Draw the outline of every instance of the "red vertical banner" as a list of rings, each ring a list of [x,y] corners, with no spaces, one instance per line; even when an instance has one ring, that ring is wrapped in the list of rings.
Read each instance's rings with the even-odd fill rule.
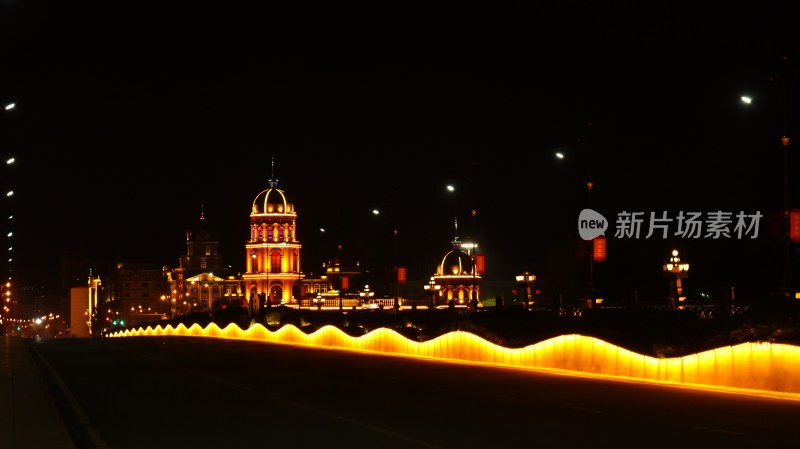
[[[349,277],[347,276],[342,276],[341,279],[341,288],[343,291],[349,289]]]
[[[792,209],[789,216],[790,222],[790,240],[793,242],[800,242],[800,209]]]
[[[483,255],[475,255],[475,260],[476,272],[479,274],[483,274],[485,271],[485,256]]]
[[[594,261],[601,262],[606,260],[606,238],[603,236],[598,236],[593,241],[593,257]]]
[[[406,282],[406,267],[401,266],[397,268],[397,282]]]

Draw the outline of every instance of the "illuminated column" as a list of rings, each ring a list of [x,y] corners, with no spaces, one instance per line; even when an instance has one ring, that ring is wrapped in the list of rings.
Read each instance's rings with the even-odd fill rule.
[[[670,274],[672,277],[670,284],[669,298],[672,303],[673,308],[679,303],[685,301],[685,296],[683,296],[682,279],[688,277],[689,263],[681,263],[677,250],[673,250],[670,259],[663,267],[665,272]]]
[[[529,293],[530,285],[534,283],[536,279],[535,275],[531,274],[526,270],[520,275],[516,275],[515,280],[519,283],[523,290],[523,297],[524,307],[527,311],[529,307]]]

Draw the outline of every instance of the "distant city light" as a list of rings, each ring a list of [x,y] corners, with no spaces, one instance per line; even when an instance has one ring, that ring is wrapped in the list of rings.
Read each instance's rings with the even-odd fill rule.
[[[373,215],[379,215],[380,213],[381,212],[377,209],[373,209],[372,212]]]
[[[564,159],[564,154],[560,152],[556,152],[555,154],[556,158],[560,159]]]
[[[8,165],[13,164],[15,162],[15,158],[14,157],[12,157],[10,158],[6,161],[7,166]]]
[[[5,106],[5,110],[9,110],[14,109],[15,105],[15,103],[10,103]]]
[[[748,96],[741,96],[740,98],[743,103],[747,104],[751,104],[752,102],[752,98]]]
[[[12,191],[8,191],[6,195],[8,197],[13,196],[14,193],[13,190]]]
[[[453,192],[455,189],[456,188],[452,185],[447,185],[447,187],[446,187],[448,191]]]
[[[319,231],[324,233],[325,231],[325,229],[324,228],[320,228]]]

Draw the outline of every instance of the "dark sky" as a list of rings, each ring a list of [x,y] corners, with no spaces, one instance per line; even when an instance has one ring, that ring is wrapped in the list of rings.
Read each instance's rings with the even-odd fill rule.
[[[697,288],[717,292],[733,284],[756,288],[773,282],[783,256],[779,215],[782,205],[782,156],[779,140],[786,119],[789,136],[796,136],[798,42],[788,2],[759,2],[748,7],[700,8],[690,2],[633,2],[476,4],[293,2],[248,8],[201,2],[169,7],[156,3],[53,4],[7,0],[0,5],[0,100],[17,102],[17,109],[2,114],[1,152],[17,156],[17,166],[3,168],[2,179],[18,192],[2,206],[15,212],[14,271],[25,283],[46,285],[55,279],[64,250],[113,261],[142,260],[173,266],[185,249],[184,232],[202,210],[216,226],[224,260],[235,267],[243,267],[250,205],[269,180],[273,157],[280,186],[297,208],[304,272],[316,271],[340,243],[344,252],[377,270],[394,258],[409,267],[409,277],[425,280],[454,237],[454,217],[458,217],[461,239],[474,238],[487,258],[487,279],[508,280],[525,268],[538,274],[546,293],[581,290],[588,262],[576,229],[577,213],[588,205],[585,181],[593,180],[592,206],[613,221],[620,211],[761,211],[765,216],[758,239],[614,239],[610,228],[607,261],[596,266],[597,283],[613,296],[640,289],[660,296],[661,265],[675,246],[692,262]],[[800,193],[791,182],[791,204],[800,207]],[[790,156],[790,178],[796,174],[798,157]],[[748,107],[738,100],[744,93],[755,99]],[[369,213],[376,206],[384,212],[378,219]],[[444,189],[449,182],[457,187],[452,195]]]

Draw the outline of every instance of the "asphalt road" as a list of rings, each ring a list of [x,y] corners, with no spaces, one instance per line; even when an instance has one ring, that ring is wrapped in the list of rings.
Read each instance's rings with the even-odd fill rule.
[[[711,448],[798,447],[800,401],[542,372],[264,343],[185,337],[143,337],[139,338],[36,340],[33,346],[52,393],[78,448],[243,448],[264,447],[325,448],[598,448],[615,447],[658,448],[693,447]]]

